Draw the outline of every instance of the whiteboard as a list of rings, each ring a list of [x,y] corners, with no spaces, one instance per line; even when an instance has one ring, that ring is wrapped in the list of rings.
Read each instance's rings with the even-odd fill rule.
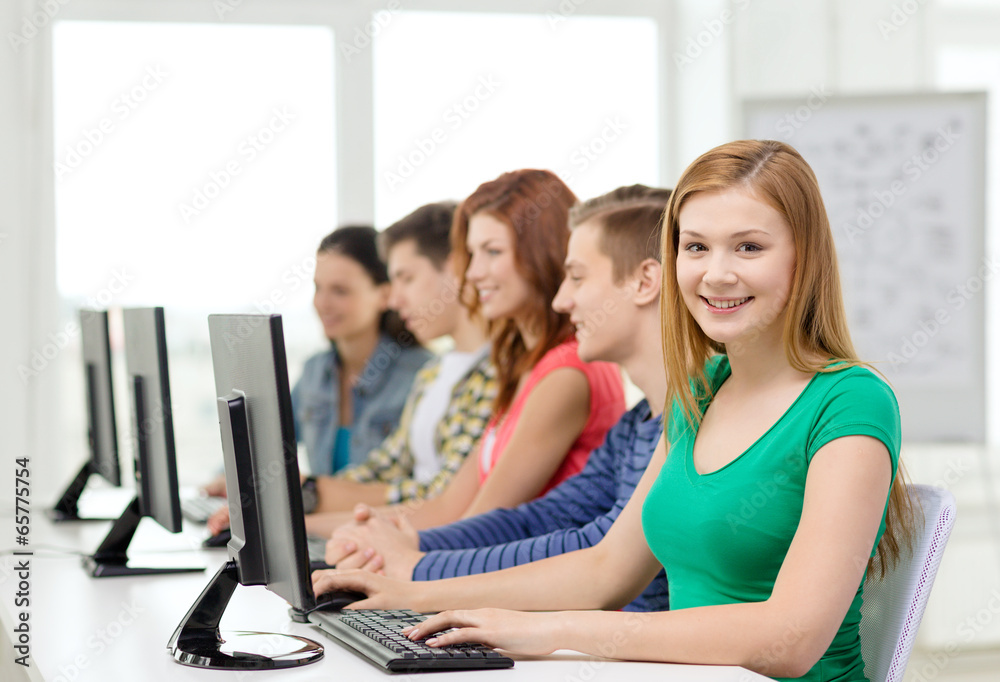
[[[837,97],[818,89],[803,99],[746,99],[743,104],[744,137],[784,141],[797,149],[816,172],[834,235],[849,323],[859,357],[872,363],[890,381],[900,404],[904,441],[985,442],[985,283],[1000,273],[1000,264],[986,258],[984,220],[986,93],[936,93],[881,96]]]

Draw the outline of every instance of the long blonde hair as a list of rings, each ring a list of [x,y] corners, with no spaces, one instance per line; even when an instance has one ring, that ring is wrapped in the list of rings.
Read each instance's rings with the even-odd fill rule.
[[[661,304],[664,361],[667,372],[667,405],[678,402],[692,425],[701,420],[698,402],[712,396],[704,369],[709,356],[727,352],[725,347],[709,338],[700,328],[682,300],[676,273],[679,238],[678,216],[687,199],[696,193],[741,189],[775,209],[791,228],[797,255],[783,331],[783,345],[788,362],[794,369],[808,373],[835,371],[846,366],[863,365],[856,354],[847,325],[832,232],[815,175],[800,153],[784,143],[768,140],[742,140],[721,145],[700,156],[682,174],[665,210],[662,246],[663,274]],[[897,560],[912,531],[914,513],[901,464],[891,487],[885,531],[876,551],[881,575]],[[868,562],[869,576],[873,571],[873,561]]]

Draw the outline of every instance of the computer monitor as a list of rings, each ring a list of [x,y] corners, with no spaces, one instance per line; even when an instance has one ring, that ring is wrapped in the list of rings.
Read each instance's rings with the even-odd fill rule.
[[[53,521],[98,520],[113,520],[106,517],[80,517],[78,505],[80,497],[92,474],[100,475],[114,486],[120,486],[121,482],[114,406],[110,343],[107,311],[79,310],[87,412],[87,435],[89,458],[70,483],[48,514]]]
[[[128,564],[127,549],[142,517],[150,517],[172,533],[180,533],[182,526],[175,453],[163,308],[124,309],[125,352],[130,401],[132,447],[137,495],[113,526],[95,553],[84,558],[84,564],[94,577],[104,577],[200,571],[205,568],[152,567],[135,567]]]
[[[228,545],[229,558],[190,609],[168,643],[168,649],[181,664],[216,669],[256,669],[294,667],[321,659],[324,648],[313,640],[286,634],[220,633],[219,622],[237,585],[262,585],[290,603],[298,611],[309,611],[316,605],[310,578],[295,433],[281,319],[280,315],[210,315],[209,327],[232,535]]]

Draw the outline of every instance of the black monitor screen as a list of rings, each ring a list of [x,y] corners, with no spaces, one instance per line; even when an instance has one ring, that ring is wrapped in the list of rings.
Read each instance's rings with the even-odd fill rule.
[[[278,315],[210,315],[209,326],[216,391],[219,407],[232,533],[229,551],[239,570],[239,581],[243,584],[263,584],[298,609],[310,608],[314,601],[307,560],[306,539],[294,426],[281,319]]]
[[[170,532],[181,532],[181,517],[171,405],[163,308],[124,309],[125,351],[132,426],[132,441],[136,480],[141,515],[151,517]]]
[[[111,355],[108,325],[108,315],[106,311],[80,310],[81,340],[85,377],[88,423],[88,436],[92,470],[102,476],[112,484],[117,486],[121,484],[112,382]]]
[[[130,565],[128,554],[129,545],[144,515],[151,517],[170,532],[179,533],[182,527],[172,423],[163,308],[123,310],[126,362],[132,430],[132,441],[137,489],[136,496],[113,525],[94,554],[85,556],[83,564],[94,578],[174,573],[205,570],[201,568],[161,567],[142,567]]]

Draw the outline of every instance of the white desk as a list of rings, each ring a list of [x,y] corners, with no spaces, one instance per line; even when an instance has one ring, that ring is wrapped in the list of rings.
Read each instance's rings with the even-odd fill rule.
[[[327,653],[318,663],[281,671],[228,672],[197,669],[177,664],[165,649],[167,641],[184,614],[227,557],[225,550],[201,550],[198,545],[205,529],[191,528],[172,536],[150,520],[144,519],[129,550],[134,563],[208,566],[204,573],[141,577],[92,579],[84,572],[78,557],[36,553],[31,559],[31,667],[27,669],[14,663],[12,632],[20,609],[13,605],[19,580],[10,570],[16,557],[4,556],[0,562],[0,619],[4,636],[0,640],[0,681],[25,680],[55,682],[189,680],[203,682],[290,680],[391,680],[374,666],[330,640],[312,626],[290,622],[285,601],[260,587],[238,587],[227,609],[222,629],[286,632],[307,637],[323,645]],[[768,679],[738,667],[674,665],[609,661],[570,652],[544,657],[517,657],[514,669],[401,676],[397,679],[464,681],[473,679],[500,682],[513,679],[559,680],[587,682],[594,680],[725,682],[749,682]],[[109,528],[107,521],[54,525],[36,508],[32,513],[30,550],[50,545],[90,552],[95,549]],[[13,522],[7,513],[0,516],[0,549],[12,546]],[[169,554],[152,555],[152,548],[172,550]]]

